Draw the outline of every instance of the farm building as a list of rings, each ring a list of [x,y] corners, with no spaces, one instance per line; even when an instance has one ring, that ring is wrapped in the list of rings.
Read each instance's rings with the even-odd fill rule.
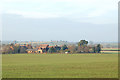
[[[27,51],[26,49],[27,53],[38,53],[38,50],[36,49],[27,49]]]
[[[47,44],[41,44],[37,47],[35,48],[37,49],[28,49],[26,50],[28,54],[29,53],[46,53],[49,48],[49,45]]]
[[[57,50],[55,51],[58,51],[62,48],[56,45],[54,46],[50,46],[47,44],[41,44],[38,46],[34,48],[36,49],[29,49],[33,47],[27,48],[26,52],[27,50],[27,53],[39,53],[44,54],[42,53],[47,53],[50,48],[53,48]]]
[[[49,47],[49,45],[47,44],[41,44],[36,48],[38,49],[38,53],[46,53],[48,51]]]

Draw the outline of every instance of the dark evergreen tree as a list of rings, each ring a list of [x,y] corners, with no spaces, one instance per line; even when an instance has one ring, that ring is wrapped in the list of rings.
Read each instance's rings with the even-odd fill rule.
[[[96,53],[96,51],[95,47],[92,47],[93,53]]]
[[[65,45],[63,45],[61,49],[61,50],[65,50],[69,48]]]
[[[56,52],[55,48],[51,47],[50,49],[49,47],[48,53],[52,53]]]
[[[97,53],[100,53],[101,49],[101,45],[99,43],[96,48]]]

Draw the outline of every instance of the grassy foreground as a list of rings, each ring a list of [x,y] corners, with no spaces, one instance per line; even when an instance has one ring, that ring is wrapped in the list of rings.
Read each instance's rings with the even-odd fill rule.
[[[5,78],[117,78],[118,76],[118,55],[116,54],[7,54],[2,56],[3,60],[2,67],[2,77]]]

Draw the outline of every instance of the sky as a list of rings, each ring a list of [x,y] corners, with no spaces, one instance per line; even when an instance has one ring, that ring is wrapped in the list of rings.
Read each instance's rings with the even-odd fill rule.
[[[1,29],[2,31],[2,40],[31,40],[44,41],[57,40],[74,41],[78,41],[84,39],[89,41],[100,42],[116,42],[118,39],[118,1],[120,0],[1,0],[0,7],[2,27]]]

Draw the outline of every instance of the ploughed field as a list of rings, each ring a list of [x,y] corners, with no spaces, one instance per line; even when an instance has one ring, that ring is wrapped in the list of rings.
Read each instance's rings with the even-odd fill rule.
[[[118,48],[102,48],[101,54],[102,53],[112,54],[116,54],[120,53],[120,49]]]
[[[3,78],[117,78],[118,76],[118,54],[94,54],[90,53],[92,54],[6,54],[2,55],[2,75]]]

